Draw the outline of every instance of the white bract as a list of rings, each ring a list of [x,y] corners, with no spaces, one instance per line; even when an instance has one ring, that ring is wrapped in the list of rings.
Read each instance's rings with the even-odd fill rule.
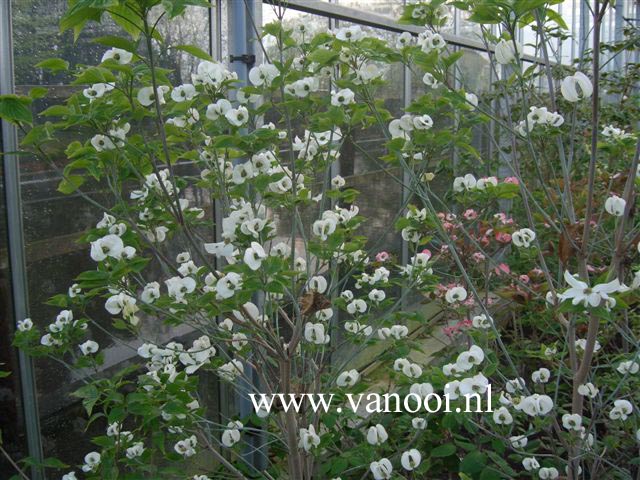
[[[422,458],[420,452],[416,449],[412,449],[402,453],[401,458],[401,464],[404,469],[408,471],[412,471],[420,465]]]
[[[339,374],[336,381],[336,385],[341,388],[346,387],[351,387],[355,385],[360,379],[360,375],[357,370],[353,369],[351,370],[345,371]]]
[[[227,428],[223,431],[221,439],[222,445],[225,447],[230,448],[240,441],[241,436],[240,432],[243,428],[243,424],[239,421],[232,421],[227,424]]]
[[[605,203],[605,210],[610,214],[617,217],[624,215],[626,205],[626,201],[622,198],[615,195],[611,195],[613,196],[608,197]]]
[[[524,228],[517,231],[512,234],[512,242],[515,246],[525,248],[529,248],[533,243],[536,237],[535,232],[528,228]]]
[[[374,480],[386,480],[391,478],[393,473],[393,467],[390,461],[386,458],[383,458],[378,461],[375,461],[370,464],[370,470],[373,474]]]
[[[520,53],[521,48],[519,44],[515,43],[511,40],[501,39],[495,46],[495,57],[497,62],[503,65],[506,65],[514,62],[517,57]]]
[[[383,425],[379,424],[370,427],[367,431],[366,438],[368,443],[375,446],[380,445],[388,440],[388,435]]]
[[[622,293],[629,289],[617,279],[604,284],[598,284],[591,288],[588,284],[578,279],[567,271],[565,271],[564,278],[571,288],[558,295],[560,301],[571,300],[573,305],[577,305],[581,304],[585,307],[599,307],[603,301],[607,308],[613,308],[616,304],[616,300],[609,295],[616,293]]]
[[[577,72],[573,75],[571,75],[564,78],[561,83],[561,92],[566,101],[575,102],[591,97],[593,90],[593,85],[587,76],[581,72]]]

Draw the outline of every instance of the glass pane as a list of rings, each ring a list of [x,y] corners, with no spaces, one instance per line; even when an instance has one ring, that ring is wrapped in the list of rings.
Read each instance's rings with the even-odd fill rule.
[[[396,19],[401,16],[404,8],[404,3],[402,0],[398,1],[388,0],[338,0],[335,2],[341,6],[352,8],[364,12],[390,17]]]
[[[54,320],[59,310],[43,304],[52,295],[65,292],[80,272],[95,268],[86,246],[74,242],[87,228],[93,227],[102,215],[100,209],[89,204],[80,194],[62,195],[57,190],[60,179],[59,171],[67,161],[64,152],[66,145],[76,139],[86,141],[87,133],[73,131],[51,147],[47,153],[56,165],[52,166],[32,158],[21,157],[20,164],[24,228],[26,248],[30,310],[34,323],[43,328]],[[72,93],[83,87],[70,86],[70,75],[49,73],[33,66],[40,61],[50,57],[64,58],[72,65],[81,64],[96,65],[107,48],[91,41],[98,37],[121,34],[114,22],[89,23],[75,44],[72,32],[59,33],[58,22],[66,8],[67,0],[12,0],[16,91],[25,95],[35,84],[49,88],[47,96],[34,104],[35,114],[55,104],[61,103]],[[77,463],[90,446],[86,442],[95,434],[102,434],[104,426],[98,421],[85,433],[86,421],[81,407],[68,394],[80,386],[82,372],[71,373],[61,365],[47,360],[39,360],[35,363],[42,431],[45,456],[55,456],[68,463]],[[204,50],[209,51],[209,16],[206,10],[189,8],[181,18],[173,20],[169,26],[164,20],[159,23],[159,29],[167,42],[155,46],[160,65],[171,70],[171,79],[174,84],[189,82],[198,60],[182,52],[168,49],[168,45],[195,44]],[[93,327],[90,336],[99,343],[105,354],[103,373],[135,356],[135,345],[130,345],[131,337],[121,332],[108,334]],[[187,327],[177,329],[158,322],[147,322],[143,337],[162,342],[191,332]],[[82,190],[98,203],[110,206],[110,196],[102,184],[84,184]],[[196,190],[185,193],[193,204],[204,207],[210,213],[212,208]],[[87,312],[93,319],[104,320],[101,325],[111,325],[103,308]]]
[[[23,458],[26,454],[26,440],[20,386],[19,367],[17,353],[8,339],[12,338],[15,322],[13,309],[7,231],[7,222],[5,197],[4,170],[0,168],[0,338],[4,339],[0,343],[0,371],[8,371],[12,374],[5,378],[0,378],[0,432],[2,432],[3,446],[13,460]],[[0,476],[6,472],[7,478],[15,473],[5,457],[0,454]],[[3,151],[2,138],[0,134],[0,152]]]

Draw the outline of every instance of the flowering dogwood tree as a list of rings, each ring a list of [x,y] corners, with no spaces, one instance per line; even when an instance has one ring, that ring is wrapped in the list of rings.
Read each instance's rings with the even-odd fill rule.
[[[639,356],[637,298],[638,222],[634,218],[639,148],[633,128],[638,118],[630,97],[603,105],[600,88],[604,84],[614,96],[626,80],[601,75],[600,21],[610,4],[594,0],[593,48],[573,68],[557,64],[550,39],[567,33],[561,18],[544,1],[427,2],[408,5],[400,21],[424,27],[422,34],[403,33],[392,45],[354,25],[311,35],[303,24],[292,27],[279,20],[255,31],[257,37],[271,39],[243,87],[229,69],[196,48],[175,46],[202,59],[189,84],[171,85],[169,72],[157,65],[158,19],[179,16],[187,5],[206,6],[203,0],[71,1],[62,26],[80,32],[85,22],[109,16],[128,32],[127,38],[104,37],[105,52],[99,65],[75,69],[77,90],[65,103],[42,113],[56,120],[32,127],[25,109],[31,98],[3,97],[0,115],[24,128],[23,148],[60,168],[48,155],[47,144],[68,129],[84,136],[68,144],[60,191],[80,194],[104,212],[82,239],[96,267],[79,275],[75,284],[49,302],[61,310],[54,321],[21,319],[14,343],[34,356],[49,356],[86,373],[86,385],[76,392],[92,422],[105,427],[82,463],[66,468],[63,478],[357,478],[594,478],[631,478],[638,473]],[[382,172],[412,194],[397,213],[394,227],[409,246],[409,262],[403,263],[360,233],[370,219],[360,214],[358,192],[334,171],[344,144],[363,128],[379,130],[387,139]],[[266,409],[216,422],[198,398],[198,377],[208,370],[245,396],[249,393],[334,394],[330,409]],[[466,90],[457,65],[463,53],[449,47],[440,32],[452,7],[463,10],[479,25],[497,80],[483,96]],[[138,363],[108,377],[90,373],[104,362],[100,345],[87,334],[92,328],[109,329],[89,312],[95,304],[107,311],[114,327],[135,335]],[[347,395],[373,391],[424,400],[445,392],[455,408],[447,413],[348,410]],[[406,307],[415,294],[438,305],[443,313],[434,329],[444,329],[452,344],[428,364],[415,359],[411,328],[428,324],[420,309]],[[395,119],[376,97],[390,65],[400,63],[426,89]],[[145,327],[161,323],[188,326],[196,335],[191,343],[156,344],[145,338]],[[534,69],[525,67],[516,29],[533,24],[541,63]],[[373,351],[387,379],[382,387],[352,365],[354,352]],[[212,219],[190,193],[199,188],[221,208],[217,239],[210,238]],[[492,412],[459,413],[467,395],[488,393],[493,401]],[[243,454],[259,433],[268,464],[258,471]],[[472,147],[472,129],[483,128],[496,153],[486,159]],[[82,190],[86,181],[100,181],[112,196],[102,205]],[[50,68],[69,68],[61,60],[50,60]]]

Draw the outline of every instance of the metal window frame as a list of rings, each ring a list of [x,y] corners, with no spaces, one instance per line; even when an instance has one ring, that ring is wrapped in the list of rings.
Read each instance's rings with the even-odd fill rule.
[[[399,33],[408,32],[417,35],[424,31],[424,27],[399,23],[392,19],[374,13],[363,11],[333,3],[317,0],[263,0],[262,3],[281,6],[316,15],[330,17],[337,20],[350,22],[362,25]],[[446,42],[452,46],[487,52],[487,47],[483,42],[454,33],[443,32],[442,35]],[[525,61],[541,64],[545,63],[543,58],[525,54],[521,58]],[[493,53],[493,47],[489,46],[489,53]],[[456,31],[459,19],[455,19]],[[229,0],[232,4],[235,0]]]
[[[17,127],[0,119],[3,150],[3,176],[5,191],[9,261],[12,297],[14,316],[15,320],[27,318],[29,314],[28,283],[25,256],[25,248],[22,218],[19,156],[10,152],[16,152],[19,147]],[[18,355],[21,390],[26,432],[28,453],[31,458],[40,463],[43,457],[34,368],[31,359],[20,349]],[[13,94],[15,90],[14,85],[13,45],[12,30],[11,1],[1,1],[0,6],[0,94]],[[44,478],[40,469],[35,467],[31,469],[31,479],[40,480]]]

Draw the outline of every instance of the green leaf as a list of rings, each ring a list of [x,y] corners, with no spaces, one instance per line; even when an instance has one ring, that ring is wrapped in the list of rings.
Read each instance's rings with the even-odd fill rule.
[[[115,77],[111,71],[103,67],[91,67],[86,69],[80,74],[77,77],[72,83],[72,85],[77,85],[114,82],[116,80]]]
[[[187,6],[211,7],[210,2],[203,0],[162,0],[162,5],[165,10],[170,18],[174,18],[179,15],[183,14]]]
[[[339,53],[333,50],[322,49],[318,49],[314,51],[309,55],[309,60],[323,66],[333,62],[339,57]]]
[[[64,194],[69,194],[75,191],[85,182],[85,178],[81,176],[75,175],[69,175],[64,178],[60,183],[57,189],[60,192]]]
[[[446,443],[435,448],[430,451],[430,456],[434,458],[441,458],[450,456],[454,454],[457,449],[453,443]]]
[[[516,0],[513,7],[515,12],[517,16],[522,16],[525,14],[543,6],[549,1],[547,0]]]
[[[497,24],[502,21],[502,17],[500,9],[494,6],[484,5],[478,5],[473,11],[468,20],[472,22],[478,23],[491,24]]]
[[[64,71],[68,70],[69,66],[69,62],[59,58],[49,58],[38,63],[34,66],[36,67],[51,71],[52,72]]]
[[[34,145],[38,145],[47,140],[52,139],[51,132],[51,125],[49,121],[43,125],[38,125],[33,127],[23,138],[21,142],[22,146]]]
[[[132,9],[126,4],[121,4],[110,9],[112,19],[117,24],[131,36],[134,40],[138,39],[140,35],[144,30],[144,20],[139,16],[137,12]],[[161,40],[158,33],[156,36],[157,28],[154,32],[154,38]]]
[[[460,467],[461,471],[469,474],[473,474],[478,473],[483,470],[486,464],[486,455],[479,451],[474,451],[469,453],[465,456],[461,462]]]
[[[172,49],[180,50],[188,53],[195,57],[209,61],[213,61],[212,57],[208,53],[201,49],[195,46],[191,45],[178,45],[176,46],[172,46]]]
[[[61,33],[73,28],[74,32],[74,41],[76,41],[85,24],[89,21],[99,22],[104,11],[103,8],[97,8],[93,6],[102,0],[69,0],[69,7],[61,19],[59,26]],[[117,0],[104,0],[110,3],[117,2]]]
[[[45,87],[34,87],[29,90],[28,96],[32,99],[37,99],[45,97],[49,90]]]
[[[94,43],[97,43],[109,47],[118,48],[124,50],[134,53],[136,53],[137,49],[136,44],[132,42],[121,37],[115,36],[103,36],[90,40]]]
[[[55,116],[59,117],[66,116],[72,114],[71,109],[64,105],[53,105],[40,113],[39,116]]]
[[[100,399],[100,394],[97,387],[91,383],[80,388],[71,394],[74,396],[82,399],[82,403],[87,412],[88,415],[91,415],[92,410],[96,402]]]
[[[33,121],[32,113],[30,107],[33,100],[29,97],[10,94],[11,95],[0,95],[0,118],[17,125],[21,123],[26,123],[31,125]]]
[[[545,11],[546,16],[552,21],[556,23],[560,28],[564,30],[568,30],[568,27],[565,21],[562,16],[555,11],[551,9],[547,8]]]

